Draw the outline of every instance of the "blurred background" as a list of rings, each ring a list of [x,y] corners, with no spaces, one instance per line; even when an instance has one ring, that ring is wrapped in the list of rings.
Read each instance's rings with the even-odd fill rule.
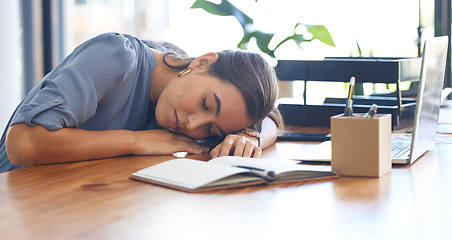
[[[190,9],[195,0],[0,0],[0,121],[0,130],[3,130],[10,116],[25,94],[48,72],[77,46],[83,42],[102,33],[109,32],[127,33],[146,40],[164,40],[174,43],[187,51],[190,55],[195,56],[211,51],[219,51],[225,49],[237,49],[237,45],[243,36],[243,31],[235,18],[212,15],[201,9]],[[275,40],[293,32],[293,25],[298,22],[325,25],[334,40],[335,48],[315,40],[302,45],[302,50],[294,43],[287,43],[275,52],[275,58],[264,56],[275,66],[278,59],[301,59],[315,60],[327,57],[347,57],[352,56],[375,57],[419,57],[421,44],[425,39],[437,35],[450,35],[451,26],[450,17],[451,8],[450,1],[440,0],[340,0],[231,0],[229,1],[253,19],[255,26],[264,31],[276,33]],[[250,42],[247,49],[259,52],[258,47]],[[446,86],[450,86],[450,73],[446,79]],[[222,0],[212,0],[214,4]]]

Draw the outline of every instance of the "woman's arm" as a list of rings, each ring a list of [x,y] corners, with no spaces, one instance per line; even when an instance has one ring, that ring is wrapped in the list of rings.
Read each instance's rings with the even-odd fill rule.
[[[261,148],[264,149],[268,147],[274,143],[276,141],[277,137],[277,131],[278,129],[274,121],[268,117],[263,120],[262,125],[262,129],[260,135],[260,140]]]
[[[6,147],[9,158],[12,163],[16,165],[28,165],[70,162],[97,159],[112,157],[131,154],[138,155],[149,155],[170,154],[179,151],[183,151],[191,153],[199,153],[209,150],[204,147],[200,146],[197,142],[185,136],[173,133],[168,130],[161,129],[142,131],[115,130],[95,131],[90,131],[73,128],[64,128],[54,131],[50,131],[39,125],[31,126],[23,123],[12,126],[7,136],[6,143]]]

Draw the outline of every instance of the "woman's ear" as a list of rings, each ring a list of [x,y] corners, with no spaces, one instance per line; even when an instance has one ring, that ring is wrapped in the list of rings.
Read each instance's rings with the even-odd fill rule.
[[[190,68],[194,70],[197,69],[201,69],[199,70],[205,69],[206,71],[210,65],[218,60],[218,54],[214,52],[209,52],[194,59],[190,65]]]

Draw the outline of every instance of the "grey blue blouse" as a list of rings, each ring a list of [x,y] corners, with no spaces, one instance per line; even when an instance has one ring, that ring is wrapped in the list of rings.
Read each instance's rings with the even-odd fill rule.
[[[116,33],[107,33],[89,40],[78,47],[55,68],[49,73],[29,92],[13,114],[0,140],[0,172],[16,169],[25,166],[15,166],[10,162],[6,153],[5,144],[6,133],[11,126],[18,123],[25,123],[29,125],[41,125],[47,129],[52,131],[64,128],[78,128],[88,130],[113,130],[117,129],[142,130],[158,128],[154,115],[154,108],[149,99],[149,93],[153,70],[156,65],[156,59],[150,48],[144,44],[138,39],[129,35],[123,35]]]

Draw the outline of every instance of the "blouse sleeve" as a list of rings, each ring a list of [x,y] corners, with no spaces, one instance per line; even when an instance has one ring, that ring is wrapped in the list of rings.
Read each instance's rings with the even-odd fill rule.
[[[131,38],[115,33],[107,33],[87,41],[78,47],[53,70],[40,81],[25,98],[11,124],[24,123],[31,125],[39,124],[50,130],[56,130],[65,127],[77,127],[95,115],[98,104],[103,98],[112,94],[122,83],[127,75],[135,74],[137,68],[135,44]]]

